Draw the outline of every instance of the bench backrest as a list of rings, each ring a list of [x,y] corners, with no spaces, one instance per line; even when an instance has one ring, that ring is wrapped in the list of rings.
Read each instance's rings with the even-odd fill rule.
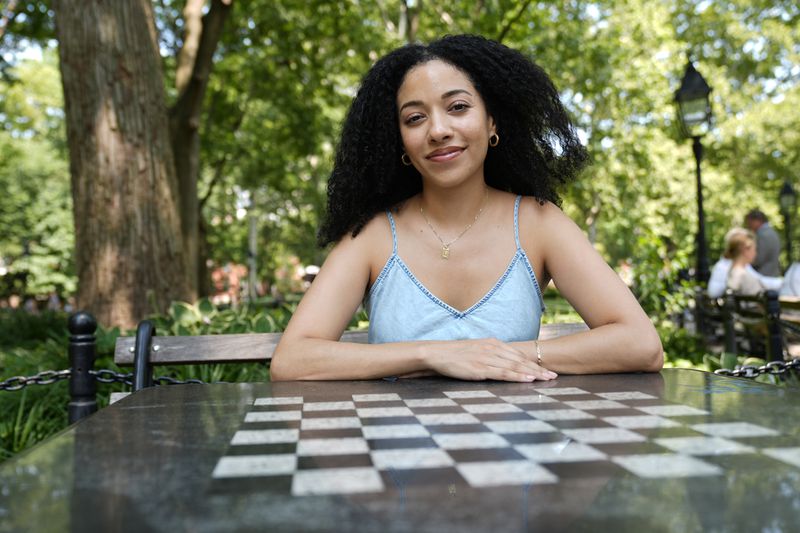
[[[280,333],[227,334],[188,336],[153,336],[149,352],[149,365],[160,365],[247,362],[266,362],[270,361],[281,335]],[[541,326],[540,339],[545,340],[589,329],[584,323],[565,323],[563,324],[545,324]],[[116,364],[123,366],[134,365],[135,337],[119,337],[116,343],[114,359]],[[367,343],[367,330],[362,330],[346,331],[341,337],[341,341]]]

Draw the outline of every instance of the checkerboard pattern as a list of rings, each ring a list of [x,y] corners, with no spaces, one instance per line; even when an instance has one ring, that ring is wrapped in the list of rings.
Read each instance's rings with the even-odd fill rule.
[[[627,473],[644,478],[668,478],[722,475],[726,468],[724,458],[746,455],[782,463],[783,467],[800,468],[800,447],[774,429],[737,421],[720,422],[702,409],[671,403],[638,391],[593,393],[574,387],[537,388],[527,395],[498,396],[484,389],[447,391],[436,397],[409,398],[394,394],[357,394],[327,402],[306,401],[303,397],[273,397],[256,399],[225,455],[217,463],[212,475],[215,483],[255,485],[295,496],[384,492],[388,487],[419,484],[466,485],[474,488],[555,483],[564,478]]]

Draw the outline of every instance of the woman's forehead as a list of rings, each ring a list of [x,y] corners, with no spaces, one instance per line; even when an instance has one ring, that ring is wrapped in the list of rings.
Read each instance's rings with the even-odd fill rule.
[[[426,96],[433,96],[437,97],[441,94],[456,90],[466,90],[477,97],[477,92],[469,78],[464,72],[451,64],[438,59],[434,59],[413,67],[407,72],[397,92],[398,103],[408,100],[416,100]]]

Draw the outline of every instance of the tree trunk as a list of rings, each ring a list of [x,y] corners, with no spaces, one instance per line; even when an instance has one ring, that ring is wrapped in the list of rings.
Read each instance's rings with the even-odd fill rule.
[[[184,251],[187,261],[187,278],[191,291],[191,300],[197,297],[199,284],[206,282],[201,276],[205,275],[204,251],[200,243],[199,227],[200,209],[197,184],[199,179],[200,159],[200,127],[202,106],[213,62],[213,56],[222,33],[224,23],[230,11],[231,0],[212,0],[208,13],[202,17],[202,30],[194,57],[190,78],[183,82],[183,90],[170,114],[171,135],[180,197],[180,214]],[[187,69],[187,55],[180,55],[182,69]],[[198,16],[199,12],[186,9],[185,16]],[[197,28],[197,23],[187,21],[187,27]],[[197,35],[193,32],[191,41],[197,40]]]
[[[160,57],[152,8],[149,0],[104,1],[94,0],[77,3],[66,0],[54,0],[65,105],[75,223],[75,257],[79,280],[77,304],[93,313],[103,325],[131,326],[148,313],[166,308],[170,301],[189,298],[174,159],[169,132]],[[150,298],[159,309],[151,308]]]

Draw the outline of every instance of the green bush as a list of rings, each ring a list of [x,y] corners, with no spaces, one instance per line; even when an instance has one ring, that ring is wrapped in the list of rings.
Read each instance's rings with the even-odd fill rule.
[[[0,381],[15,376],[31,376],[45,370],[61,370],[69,368],[68,347],[67,314],[50,312],[35,315],[20,311],[3,310],[0,314]],[[5,459],[37,443],[67,426],[68,384],[66,380],[48,385],[30,385],[19,391],[0,391],[0,412],[5,413],[0,419],[0,461]],[[283,331],[297,303],[286,303],[275,307],[263,305],[242,306],[236,309],[217,309],[207,300],[201,300],[195,304],[174,302],[166,314],[149,317],[154,323],[158,335],[189,335]],[[197,379],[208,382],[219,381],[237,382],[266,380],[270,377],[266,364],[253,363],[249,364],[223,364],[156,367],[155,376],[164,375],[182,380]],[[121,373],[129,373],[132,369],[118,367],[112,359],[116,340],[121,334],[132,336],[134,331],[121,332],[118,328],[107,329],[100,326],[96,332],[97,346],[95,369],[108,369]],[[98,384],[97,402],[100,408],[107,406],[111,392],[130,390],[124,383]],[[358,316],[351,325],[358,325]]]

